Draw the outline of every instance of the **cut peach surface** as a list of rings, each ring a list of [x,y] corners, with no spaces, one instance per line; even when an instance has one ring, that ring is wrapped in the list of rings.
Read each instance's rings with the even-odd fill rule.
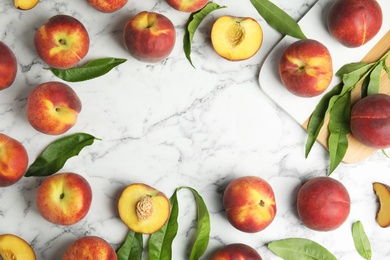
[[[211,32],[211,37],[212,45],[217,54],[226,59],[232,61],[245,60],[255,55],[260,48],[262,44],[263,35],[261,26],[257,21],[249,17],[237,17],[224,15],[218,18],[214,23]]]
[[[5,260],[35,260],[36,258],[35,254],[31,246],[23,239],[18,236],[11,234],[2,234],[4,235],[0,235],[0,259]]]
[[[14,0],[14,4],[15,8],[16,8],[23,10],[29,10],[35,7],[39,2],[39,0]]]
[[[376,182],[373,185],[374,190],[379,200],[380,206],[380,207],[377,213],[376,218],[377,223],[382,227],[389,227],[390,225],[390,187],[387,185],[382,183]]]
[[[168,199],[165,194],[154,188],[148,185],[140,183],[135,183],[126,187],[119,198],[118,207],[119,214],[121,219],[127,227],[137,233],[148,234],[156,232],[165,224],[168,219],[170,212],[170,204]]]

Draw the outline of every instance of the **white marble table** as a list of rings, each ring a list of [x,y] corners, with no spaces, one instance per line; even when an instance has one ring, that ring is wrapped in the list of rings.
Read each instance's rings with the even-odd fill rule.
[[[97,235],[109,241],[115,249],[123,242],[127,229],[119,219],[116,206],[120,192],[130,183],[143,182],[155,187],[171,196],[176,187],[191,186],[199,192],[207,204],[211,218],[210,244],[202,259],[209,259],[215,250],[225,244],[238,242],[245,243],[257,249],[264,259],[278,259],[266,246],[268,242],[290,237],[309,238],[323,245],[339,259],[361,259],[354,247],[351,232],[351,224],[358,220],[362,221],[372,246],[373,259],[390,259],[390,234],[388,229],[380,228],[375,221],[378,202],[372,188],[372,182],[378,181],[390,184],[390,160],[379,151],[361,163],[340,165],[331,176],[341,181],[349,191],[352,203],[350,216],[339,229],[329,232],[311,231],[303,226],[297,216],[295,205],[297,191],[302,182],[310,178],[327,175],[329,159],[327,153],[319,144],[315,145],[308,159],[304,159],[305,131],[261,91],[258,81],[259,70],[266,56],[282,36],[266,24],[249,1],[220,0],[216,3],[229,7],[214,12],[202,23],[194,37],[191,56],[196,70],[186,60],[182,46],[185,24],[189,14],[173,10],[163,1],[129,1],[125,8],[113,14],[103,14],[89,7],[85,0],[46,0],[30,11],[20,11],[13,8],[12,1],[4,1],[0,6],[0,39],[15,51],[19,65],[18,77],[12,87],[0,93],[0,131],[24,143],[32,162],[49,143],[59,138],[38,133],[28,124],[25,113],[26,100],[31,88],[43,82],[59,79],[41,68],[47,66],[38,58],[33,45],[33,37],[36,29],[51,16],[58,13],[72,15],[84,23],[91,37],[91,48],[85,60],[103,57],[128,58],[127,62],[100,78],[80,83],[70,83],[82,100],[83,108],[76,125],[67,133],[86,132],[103,139],[82,151],[80,155],[69,160],[61,171],[77,172],[86,177],[93,189],[93,202],[89,213],[80,223],[67,227],[52,225],[39,215],[35,202],[36,191],[43,178],[23,178],[15,185],[0,189],[0,233],[11,233],[21,236],[32,245],[39,259],[59,259],[70,244],[77,238],[87,235]],[[223,188],[234,178],[246,175],[257,175],[267,180],[273,186],[276,196],[278,211],[274,222],[265,230],[255,234],[247,234],[234,229],[227,221],[222,205]],[[141,63],[127,54],[122,43],[122,29],[128,18],[143,10],[160,12],[172,20],[177,30],[177,42],[172,54],[167,60],[156,64]],[[213,19],[223,14],[253,17],[259,21],[264,31],[264,39],[262,49],[248,61],[230,62],[219,57],[212,49],[209,36]],[[191,194],[184,190],[179,192],[180,217],[178,234],[173,245],[174,259],[187,259],[194,231],[195,206]],[[302,17],[316,1],[312,0],[287,1],[273,0],[297,20]]]

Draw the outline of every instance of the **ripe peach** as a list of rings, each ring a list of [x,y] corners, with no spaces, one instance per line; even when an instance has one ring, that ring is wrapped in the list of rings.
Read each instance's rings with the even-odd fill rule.
[[[166,0],[166,1],[170,6],[179,11],[186,12],[194,12],[198,11],[204,7],[208,2],[208,0]]]
[[[235,244],[230,244],[223,247],[213,254],[211,260],[230,260],[243,259],[258,260],[262,260],[262,259],[258,252],[253,248],[247,245],[240,243],[233,243]]]
[[[218,18],[213,24],[211,32],[211,39],[213,48],[218,55],[228,60],[233,61],[245,60],[255,55],[262,45],[263,35],[261,26],[257,21],[249,17],[237,17],[224,15]]]
[[[333,71],[332,57],[328,49],[321,43],[315,40],[309,39],[298,40],[288,46],[283,52],[279,62],[279,72],[280,78],[284,86],[293,94],[302,97],[309,97],[318,96],[326,90],[332,81]]]
[[[0,90],[2,90],[11,86],[15,79],[17,74],[17,60],[13,52],[6,44],[1,41],[0,42]]]
[[[151,234],[161,229],[168,219],[170,214],[170,202],[164,193],[148,185],[140,183],[134,183],[125,188],[120,197],[118,203],[118,210],[121,219],[128,228],[135,232],[145,234]]]
[[[87,180],[79,174],[68,172],[63,173],[57,173],[46,178],[39,187],[37,191],[36,201],[38,210],[42,217],[53,224],[69,226],[76,223],[83,219],[87,214],[90,208],[92,200],[92,190]]]
[[[0,187],[6,187],[11,185],[15,183],[20,180],[23,176],[27,168],[28,164],[28,155],[26,150],[22,144],[18,141],[4,134],[0,134]]]
[[[25,240],[18,236],[11,234],[2,234],[4,235],[0,235],[0,259],[5,260],[14,260],[18,259],[29,260],[35,260],[36,258],[35,252],[32,248]]]
[[[128,0],[88,0],[88,3],[94,8],[99,11],[106,13],[111,13],[117,11],[122,8],[127,4]]]
[[[383,19],[381,7],[377,1],[378,0],[336,0],[330,8],[327,19],[327,24],[330,34],[338,41],[348,47],[358,47],[366,43],[374,37],[379,31],[382,25]]]
[[[163,60],[168,57],[174,48],[176,37],[176,32],[173,23],[165,16],[161,14],[153,12],[148,12],[144,11],[139,13],[134,17],[128,20],[124,28],[123,36],[126,49],[136,59],[144,62],[155,63]]]
[[[369,147],[380,149],[384,149],[390,147],[390,96],[385,94],[373,94],[365,97],[360,100],[352,107],[350,124],[352,135],[360,142]]]
[[[350,198],[347,190],[342,183],[337,180],[330,177],[317,177],[312,179],[311,179],[302,185],[298,192],[297,205],[298,214],[303,224],[309,228],[318,231],[329,231],[337,228],[343,224],[349,215],[350,211]]]
[[[80,99],[72,88],[65,83],[57,82],[46,82],[35,87],[31,92],[28,97],[26,109],[27,117],[30,124],[38,131],[46,134],[57,135],[64,133],[74,126],[77,120],[77,117],[81,110],[82,106]]]
[[[50,66],[61,69],[65,69],[73,67],[88,53],[90,41],[87,30],[81,22],[72,16],[62,15],[56,15],[52,17],[36,31],[34,39],[34,44],[38,54],[42,60]]]
[[[223,197],[223,203],[228,220],[234,227],[241,231],[251,233],[261,231],[271,224],[276,214],[276,205],[274,193],[272,187],[262,178],[254,176],[245,176],[236,179],[229,183],[224,192]]]
[[[87,236],[78,239],[72,244],[68,247],[61,260],[91,259],[96,260],[117,260],[117,256],[115,251],[107,241],[99,237],[95,236]]]

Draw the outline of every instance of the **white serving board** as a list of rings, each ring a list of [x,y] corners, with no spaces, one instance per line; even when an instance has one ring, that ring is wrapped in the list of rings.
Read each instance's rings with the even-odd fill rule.
[[[385,10],[390,10],[390,0],[378,0],[383,12],[383,23],[380,31],[373,39],[361,47],[355,48],[349,48],[344,46],[331,37],[327,29],[326,22],[327,13],[334,0],[319,0],[298,23],[307,37],[318,41],[324,44],[329,50],[332,56],[334,73],[342,66],[348,63],[361,61],[370,51],[384,36],[390,30],[390,16],[385,16]],[[259,81],[260,87],[266,95],[295,120],[299,124],[303,126],[315,108],[322,96],[341,81],[338,77],[334,76],[329,88],[321,95],[309,98],[299,97],[289,92],[281,82],[278,72],[278,65],[281,54],[285,48],[298,39],[286,35],[272,50],[262,65],[259,75]],[[366,155],[348,160],[349,161],[357,161],[365,158]],[[368,153],[367,156],[375,150]]]

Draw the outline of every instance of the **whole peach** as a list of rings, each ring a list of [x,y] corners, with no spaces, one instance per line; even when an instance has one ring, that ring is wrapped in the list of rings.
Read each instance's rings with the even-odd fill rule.
[[[251,233],[261,231],[271,224],[276,214],[276,204],[273,190],[269,183],[260,177],[252,176],[244,176],[236,179],[229,183],[224,192],[223,197],[223,203],[228,220],[234,227],[241,231]]]
[[[30,124],[38,131],[46,134],[57,135],[64,133],[74,126],[77,120],[78,114],[80,113],[82,106],[81,102],[75,91],[65,83],[52,81],[54,82],[49,82],[43,83],[35,87],[29,94],[26,107],[27,118]]]
[[[302,40],[298,40],[289,45],[283,52],[279,61],[279,65],[278,69],[280,78],[284,86],[293,94],[302,97],[312,97],[317,96],[324,92],[327,89],[331,82],[333,77],[333,66],[331,54],[325,45],[315,40],[309,39]]]
[[[327,24],[329,32],[336,40],[348,47],[358,47],[370,41],[379,31],[383,22],[383,16],[381,8],[377,0],[336,0],[330,8],[327,19]]]
[[[211,260],[234,260],[243,259],[258,260],[262,260],[262,259],[259,253],[253,248],[247,245],[240,243],[233,243],[235,244],[230,244],[223,247],[213,254]]]
[[[125,6],[128,1],[129,0],[88,0],[88,3],[97,10],[106,13],[111,13],[117,11]]]
[[[390,148],[390,96],[386,94],[378,94],[372,94],[361,99],[352,107],[350,125],[352,134],[355,138],[366,146],[378,149]]]
[[[11,86],[15,79],[17,74],[17,60],[13,52],[6,44],[1,41],[0,42],[0,90],[2,90]]]
[[[27,168],[28,164],[28,155],[26,150],[24,146],[18,141],[4,134],[0,134],[0,187],[4,187],[9,186],[15,183],[20,180],[23,176]]]
[[[347,190],[342,183],[337,180],[330,177],[316,177],[304,183],[298,192],[297,203],[297,208],[298,214],[303,224],[309,228],[318,231],[328,231],[336,229],[343,224],[349,215],[350,211],[350,198]]]
[[[165,16],[161,14],[153,12],[148,12],[144,11],[129,19],[125,25],[123,33],[124,43],[127,50],[133,57],[143,62],[156,63],[168,57],[174,48],[176,37],[176,32],[173,23]]]
[[[97,260],[116,260],[117,256],[114,250],[108,242],[102,238],[95,236],[86,236],[78,239],[70,245],[64,254],[62,260],[90,259]]]
[[[208,0],[190,0],[192,1],[184,0],[166,0],[167,3],[173,8],[179,11],[186,12],[194,12],[198,11],[204,7],[208,2]]]

